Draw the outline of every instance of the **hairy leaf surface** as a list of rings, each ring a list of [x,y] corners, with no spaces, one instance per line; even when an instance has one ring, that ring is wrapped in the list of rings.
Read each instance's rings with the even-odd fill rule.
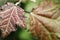
[[[60,22],[56,20],[58,19],[56,18],[59,18],[60,14],[60,10],[59,9],[53,2],[48,0],[43,0],[45,1],[42,1],[38,7],[34,9],[32,13],[30,15],[30,31],[31,31],[33,35],[37,36],[39,39],[40,40],[58,40],[58,37],[60,38],[59,36],[60,35],[60,24],[59,25]],[[58,34],[59,34],[58,36],[57,33]]]
[[[16,31],[17,28],[16,25],[21,26],[24,28],[26,28],[26,23],[24,17],[24,10],[21,8],[17,6],[11,5],[13,4],[8,3],[8,5],[6,5],[2,8],[5,10],[1,12],[0,15],[0,28],[2,32],[2,37],[8,36],[12,31]],[[5,8],[4,9],[4,7],[5,7]],[[7,8],[7,9],[6,10],[6,8]]]

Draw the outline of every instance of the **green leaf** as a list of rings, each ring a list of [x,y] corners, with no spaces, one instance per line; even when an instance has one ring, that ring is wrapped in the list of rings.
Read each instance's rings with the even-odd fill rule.
[[[36,5],[36,3],[30,1],[26,3],[24,9],[25,11],[29,12],[33,11],[32,10]]]
[[[20,32],[19,37],[21,40],[32,40],[31,35],[27,30],[22,30],[24,31]]]
[[[39,4],[40,4],[41,0],[36,0],[36,2],[34,2],[30,0],[28,2],[28,0],[24,3],[24,7],[23,5],[25,11],[27,12],[31,12],[33,9],[34,8]]]

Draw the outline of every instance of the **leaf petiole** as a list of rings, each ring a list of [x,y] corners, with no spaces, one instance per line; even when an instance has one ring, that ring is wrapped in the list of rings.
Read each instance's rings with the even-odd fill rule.
[[[16,6],[21,3],[22,0],[20,0],[15,4]]]

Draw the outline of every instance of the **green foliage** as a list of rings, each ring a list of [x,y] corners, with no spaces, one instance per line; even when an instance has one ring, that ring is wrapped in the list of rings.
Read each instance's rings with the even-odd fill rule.
[[[31,36],[29,32],[26,31],[28,30],[24,30],[19,34],[19,38],[22,40],[32,40]]]
[[[6,0],[9,2],[13,2],[14,3],[20,0]]]
[[[30,19],[29,18],[30,14],[29,13],[25,13],[26,20],[27,26],[27,30],[31,29],[30,28]]]
[[[29,1],[26,3],[25,4],[24,10],[28,12],[31,12],[32,10],[36,5],[36,3]]]
[[[60,3],[60,0],[52,0],[56,3]]]
[[[36,0],[36,2],[35,2],[28,0],[24,3],[23,2],[24,6],[22,6],[26,12],[31,12],[33,9],[34,8],[39,4],[40,4],[41,0]]]
[[[40,4],[41,0],[36,0],[37,5]]]
[[[7,0],[0,0],[0,6],[4,5],[5,4]]]

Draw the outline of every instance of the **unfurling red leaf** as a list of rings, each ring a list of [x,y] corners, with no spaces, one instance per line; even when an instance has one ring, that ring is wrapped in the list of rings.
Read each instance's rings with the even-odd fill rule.
[[[2,37],[8,36],[12,31],[16,31],[17,27],[16,29],[16,25],[21,26],[24,28],[26,28],[26,23],[24,17],[24,10],[21,8],[17,6],[12,5],[14,4],[9,3],[8,4],[3,6],[3,8],[2,6],[3,10],[0,14],[1,19],[0,22],[0,28],[2,32]],[[5,7],[5,8],[4,9],[4,7]]]
[[[60,13],[59,7],[58,9],[57,6],[51,1],[47,1],[49,0],[45,1],[42,1],[39,6],[35,9],[33,11],[30,15],[30,31],[31,31],[33,35],[37,36],[39,40],[58,40],[58,37],[60,38],[59,36],[60,35],[60,24],[59,25],[60,22],[58,21],[57,20],[58,17],[59,19]],[[58,34],[59,34],[58,36],[57,33]]]

